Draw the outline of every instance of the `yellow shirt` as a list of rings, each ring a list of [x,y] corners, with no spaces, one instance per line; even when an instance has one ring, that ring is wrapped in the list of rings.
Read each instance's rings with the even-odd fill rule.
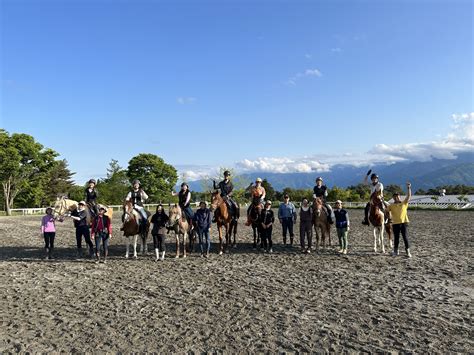
[[[397,224],[408,223],[409,221],[407,213],[408,206],[408,202],[403,201],[399,203],[394,203],[389,206],[389,211],[391,212],[392,218],[392,222],[393,224]]]

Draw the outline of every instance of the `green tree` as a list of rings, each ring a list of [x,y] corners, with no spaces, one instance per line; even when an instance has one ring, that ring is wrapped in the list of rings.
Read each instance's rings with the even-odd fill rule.
[[[391,199],[394,193],[398,193],[401,195],[405,194],[404,193],[402,188],[400,185],[392,184],[388,184],[384,189],[384,197],[390,199]]]
[[[273,187],[271,184],[267,179],[263,179],[262,184],[262,185],[265,189],[266,195],[265,199],[268,200],[275,200],[276,195]]]
[[[127,171],[119,165],[117,160],[112,159],[107,170],[107,174],[105,179],[99,179],[97,185],[97,189],[99,193],[98,201],[105,204],[114,205],[121,204],[124,200],[130,188],[130,185],[127,174]]]
[[[54,159],[58,154],[52,150],[45,148],[31,136],[26,134],[17,134],[15,133],[10,136],[5,130],[0,129],[0,179],[2,186],[4,198],[5,208],[7,215],[11,215],[11,209],[17,196],[24,191],[32,195],[36,195],[40,193],[39,188],[47,175],[54,166]],[[39,200],[37,197],[33,199]]]
[[[165,163],[163,159],[153,154],[140,154],[130,159],[127,174],[130,181],[136,179],[140,180],[142,187],[150,197],[150,202],[165,201],[170,198],[170,194],[177,182],[178,178],[177,171],[172,165]]]
[[[54,165],[51,170],[47,176],[46,182],[44,188],[45,193],[42,201],[42,205],[50,205],[58,196],[63,195],[67,195],[73,187],[72,177],[74,174],[69,170],[67,161],[64,158],[63,160],[54,161]]]

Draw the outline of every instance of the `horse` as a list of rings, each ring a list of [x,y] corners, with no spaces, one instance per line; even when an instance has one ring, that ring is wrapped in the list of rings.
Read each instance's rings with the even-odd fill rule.
[[[255,249],[260,242],[260,247],[262,247],[262,242],[260,236],[260,229],[258,225],[258,222],[259,216],[263,208],[260,198],[254,198],[252,202],[252,205],[249,212],[249,221],[253,231],[253,239],[254,237],[253,248]]]
[[[374,245],[374,252],[377,253],[377,243],[380,246],[382,253],[385,253],[384,241],[385,221],[385,216],[381,209],[380,204],[383,203],[381,196],[374,194],[371,198],[370,203],[369,218],[369,222],[373,225]]]
[[[146,225],[140,225],[140,223],[142,216],[134,207],[133,203],[130,201],[125,201],[123,205],[123,213],[122,217],[123,225],[123,234],[127,239],[126,249],[126,253],[125,257],[129,258],[130,237],[133,237],[134,255],[133,253],[134,258],[137,258],[137,243],[139,234],[141,238],[141,253],[144,254],[147,252],[147,240],[150,223],[148,219]]]
[[[185,215],[182,211],[178,204],[170,205],[169,214],[169,219],[166,225],[169,231],[173,231],[175,235],[176,239],[176,254],[175,258],[179,258],[180,254],[180,240],[179,236],[182,235],[183,237],[183,258],[186,258],[186,239],[189,234],[191,230],[191,226],[188,222]]]
[[[313,202],[313,224],[315,232],[316,238],[315,244],[316,246],[316,251],[318,251],[319,246],[320,236],[321,234],[321,241],[323,250],[325,246],[326,235],[328,238],[328,246],[331,246],[330,229],[330,225],[328,221],[328,213],[325,208],[323,208],[324,205],[322,200],[320,197],[316,197]]]
[[[78,206],[78,202],[74,200],[68,198],[64,196],[61,196],[56,199],[53,209],[53,214],[55,218],[61,218],[65,216],[70,214],[72,211],[76,210]],[[86,204],[85,209],[87,217],[87,222],[90,227],[92,223],[92,214],[88,205]],[[98,208],[103,207],[107,210],[106,214],[112,222],[113,212],[112,208],[108,208],[108,206],[99,204]]]
[[[210,208],[214,213],[215,220],[216,220],[219,237],[220,244],[219,251],[219,255],[222,255],[224,251],[222,233],[222,227],[226,228],[225,229],[226,249],[228,249],[229,245],[232,241],[232,233],[233,235],[233,246],[236,247],[237,221],[231,214],[228,207],[226,202],[221,196],[219,191],[215,191],[211,193],[211,204]]]

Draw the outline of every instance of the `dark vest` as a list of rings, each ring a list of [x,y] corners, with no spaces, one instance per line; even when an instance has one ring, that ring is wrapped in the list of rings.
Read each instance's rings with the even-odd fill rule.
[[[98,196],[97,190],[94,188],[91,193],[88,188],[85,190],[86,198],[86,202],[89,203],[96,203],[96,200]]]
[[[343,209],[339,210],[334,210],[334,212],[336,220],[336,228],[346,228],[347,226],[347,211]]]
[[[143,203],[141,199],[141,189],[140,189],[136,192],[133,190],[132,189],[131,196],[132,203],[142,207],[143,207]]]
[[[226,196],[233,191],[233,185],[231,181],[230,180],[226,183],[224,180],[220,182],[218,186],[220,190],[221,194],[221,196]]]
[[[325,193],[327,189],[328,188],[324,185],[323,185],[320,187],[319,187],[316,185],[313,190],[313,191],[317,198],[318,197],[323,198],[321,199],[325,200]]]
[[[303,222],[311,222],[312,220],[312,209],[310,208],[309,207],[307,211],[304,211],[302,208],[300,211],[300,221]]]

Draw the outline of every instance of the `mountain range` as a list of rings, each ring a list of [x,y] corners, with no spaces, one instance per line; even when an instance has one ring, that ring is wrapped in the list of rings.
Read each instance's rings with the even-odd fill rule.
[[[370,169],[378,174],[385,185],[394,184],[404,186],[407,181],[412,182],[413,190],[434,188],[443,185],[454,185],[461,184],[474,186],[474,153],[460,153],[456,159],[433,159],[429,161],[417,162],[401,162],[390,164],[380,164],[369,166],[334,165],[330,172],[320,173],[287,173],[255,172],[239,175],[240,180],[251,182],[260,177],[269,181],[275,190],[281,191],[286,187],[297,189],[313,188],[316,176],[321,176],[329,187],[337,186],[344,188],[362,182],[366,172]],[[202,191],[205,181],[200,180],[189,182],[191,191]]]

